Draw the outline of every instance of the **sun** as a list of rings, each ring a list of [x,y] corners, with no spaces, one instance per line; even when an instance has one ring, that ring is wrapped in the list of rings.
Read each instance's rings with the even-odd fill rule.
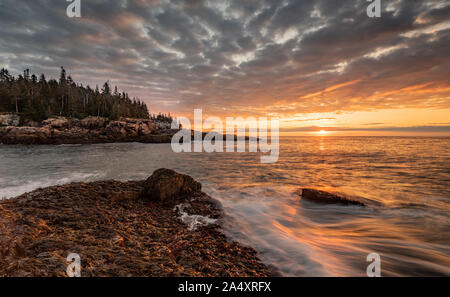
[[[327,131],[325,130],[322,130],[315,132],[320,135],[326,135],[327,133]]]

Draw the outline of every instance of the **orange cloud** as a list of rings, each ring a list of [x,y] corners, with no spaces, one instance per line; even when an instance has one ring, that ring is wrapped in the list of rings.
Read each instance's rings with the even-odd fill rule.
[[[348,86],[353,85],[361,81],[361,79],[356,79],[358,80],[355,80],[339,84],[329,87],[322,91],[317,92],[301,97],[301,99],[304,99],[318,96],[335,90],[341,88]]]

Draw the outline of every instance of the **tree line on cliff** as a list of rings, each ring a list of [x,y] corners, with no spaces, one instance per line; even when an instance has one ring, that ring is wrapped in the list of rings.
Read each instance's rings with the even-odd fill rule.
[[[7,69],[3,68],[0,72],[0,112],[5,112],[18,113],[23,118],[35,121],[41,121],[53,116],[60,116],[78,118],[83,118],[89,116],[95,116],[106,117],[112,120],[116,120],[121,117],[140,118],[149,118],[149,113],[146,104],[137,98],[131,99],[127,93],[118,91],[117,86],[112,91],[109,82],[105,83],[100,91],[98,85],[94,90],[89,86],[84,87],[82,84],[78,84],[74,82],[70,75],[67,75],[65,70],[62,66],[59,81],[53,79],[47,80],[42,73],[39,78],[35,74],[30,75],[28,68],[23,74],[16,77],[12,76]]]

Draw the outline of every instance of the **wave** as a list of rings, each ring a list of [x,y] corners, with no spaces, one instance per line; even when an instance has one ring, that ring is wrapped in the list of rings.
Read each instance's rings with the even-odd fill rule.
[[[223,221],[223,227],[227,235],[240,242],[256,249],[265,264],[276,266],[283,276],[365,276],[366,258],[368,254],[375,252],[381,255],[385,266],[383,275],[415,275],[406,268],[422,266],[422,273],[426,275],[446,275],[449,271],[445,261],[438,265],[434,259],[445,259],[446,248],[437,242],[433,245],[429,241],[439,240],[425,235],[416,219],[429,218],[436,214],[414,207],[398,210],[390,205],[380,204],[372,201],[367,208],[335,205],[323,205],[301,200],[291,186],[250,186],[237,188],[230,185],[226,187],[208,189],[208,193],[223,204],[226,215]],[[416,243],[419,239],[428,243]],[[417,258],[411,257],[412,250]]]
[[[64,177],[60,178],[53,178],[47,177],[33,180],[29,180],[24,183],[20,181],[16,181],[14,185],[7,186],[0,189],[0,199],[5,199],[12,198],[37,189],[39,188],[43,188],[57,185],[61,185],[76,182],[82,182],[98,180],[102,179],[106,175],[101,171],[92,173],[78,172],[71,173]]]

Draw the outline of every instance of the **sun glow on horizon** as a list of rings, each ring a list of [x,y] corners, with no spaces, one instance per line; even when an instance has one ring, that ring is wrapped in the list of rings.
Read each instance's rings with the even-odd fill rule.
[[[327,131],[322,129],[322,130],[315,132],[319,135],[323,135],[322,136],[327,134],[328,132]]]

